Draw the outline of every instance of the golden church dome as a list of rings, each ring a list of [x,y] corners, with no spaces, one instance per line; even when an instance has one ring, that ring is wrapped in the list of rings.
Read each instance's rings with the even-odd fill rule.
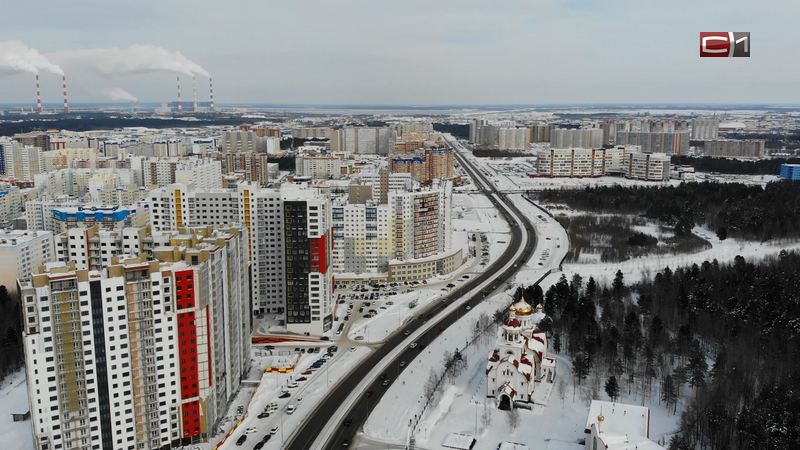
[[[514,304],[511,308],[517,316],[527,316],[533,314],[533,309],[531,305],[526,302],[523,295],[518,302]]]

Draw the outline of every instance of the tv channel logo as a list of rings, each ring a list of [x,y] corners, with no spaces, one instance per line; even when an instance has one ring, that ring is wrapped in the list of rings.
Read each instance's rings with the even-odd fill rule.
[[[750,57],[750,32],[700,32],[700,57]]]

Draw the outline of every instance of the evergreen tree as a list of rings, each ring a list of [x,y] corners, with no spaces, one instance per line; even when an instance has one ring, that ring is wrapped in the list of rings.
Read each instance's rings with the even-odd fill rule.
[[[678,395],[677,387],[674,382],[672,375],[668,374],[662,379],[661,390],[661,400],[666,404],[667,408],[673,407],[673,415],[676,411],[676,406]]]
[[[702,350],[699,341],[695,339],[692,341],[689,353],[688,374],[689,378],[689,382],[692,387],[701,387],[705,385],[705,377],[708,369],[705,354]]]
[[[616,377],[612,374],[607,380],[605,384],[605,391],[611,400],[611,401],[615,402],[619,395],[619,386]]]

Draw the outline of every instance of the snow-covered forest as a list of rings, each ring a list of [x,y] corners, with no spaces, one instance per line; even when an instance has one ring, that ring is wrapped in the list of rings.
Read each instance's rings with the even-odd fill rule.
[[[800,442],[800,375],[796,365],[800,352],[800,253],[782,251],[779,256],[750,264],[741,257],[726,265],[711,261],[673,270],[665,268],[654,275],[629,286],[620,271],[610,285],[604,286],[575,274],[570,281],[563,277],[544,293],[537,285],[526,288],[525,296],[532,302],[542,302],[551,321],[540,324],[552,332],[552,349],[568,356],[572,362],[572,375],[574,382],[614,398],[621,394],[638,395],[643,404],[657,400],[678,413],[685,403],[680,428],[669,446],[675,449],[713,448],[739,449],[762,448],[796,448]]]

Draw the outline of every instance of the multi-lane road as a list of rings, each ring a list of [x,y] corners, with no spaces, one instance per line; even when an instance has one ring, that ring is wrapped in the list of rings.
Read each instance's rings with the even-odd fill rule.
[[[390,336],[334,387],[307,417],[301,426],[297,428],[288,442],[286,448],[299,450],[329,448],[340,448],[348,446],[388,387],[404,369],[402,362],[411,360],[444,330],[463,316],[469,307],[478,303],[503,286],[531,256],[536,246],[533,226],[503,193],[498,192],[485,176],[465,157],[459,153],[465,149],[458,142],[450,141],[457,150],[456,157],[462,167],[470,176],[474,185],[486,195],[511,227],[511,239],[504,253],[481,274],[455,289],[449,294],[429,307],[427,311],[407,323]]]

